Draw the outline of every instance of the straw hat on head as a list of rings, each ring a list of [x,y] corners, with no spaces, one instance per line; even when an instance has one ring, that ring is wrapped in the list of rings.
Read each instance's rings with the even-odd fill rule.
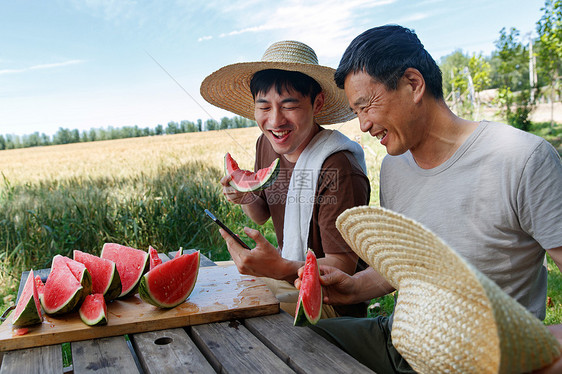
[[[335,69],[319,65],[316,54],[313,49],[303,43],[295,41],[281,41],[273,44],[265,51],[261,61],[255,62],[238,63],[226,66],[216,71],[205,78],[201,85],[200,91],[203,98],[212,104],[246,118],[254,119],[254,100],[250,91],[250,82],[254,74],[259,71],[269,69],[276,69],[301,72],[313,78],[321,87],[325,95],[325,102],[323,108],[315,117],[316,124],[324,125],[345,122],[356,117],[351,111],[344,91],[338,88],[334,81]]]
[[[356,207],[343,212],[336,221],[336,226],[352,249],[399,291],[391,333],[393,345],[417,373],[517,373],[528,372],[547,366],[562,354],[559,343],[539,320],[503,291],[492,281],[460,257],[438,237],[418,223],[392,211],[374,207]]]

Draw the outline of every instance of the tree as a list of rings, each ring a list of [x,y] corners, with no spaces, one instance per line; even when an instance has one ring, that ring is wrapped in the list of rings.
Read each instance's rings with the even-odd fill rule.
[[[537,32],[539,36],[540,47],[538,48],[539,60],[539,67],[545,71],[551,78],[549,82],[550,90],[551,114],[551,128],[553,125],[554,95],[556,90],[560,95],[560,75],[562,55],[562,0],[546,0],[545,5],[541,10],[545,12],[537,24]]]
[[[503,108],[500,112],[504,115],[508,123],[523,130],[527,130],[529,125],[528,116],[535,106],[530,100],[528,92],[530,89],[528,79],[523,78],[528,76],[527,51],[525,47],[519,41],[519,31],[511,27],[509,35],[503,27],[500,32],[500,37],[496,42],[497,51],[493,55],[496,59],[499,88],[497,101]],[[515,112],[512,111],[512,104],[515,104]],[[514,95],[514,91],[519,91],[519,95]]]
[[[216,120],[212,119],[210,119],[205,122],[205,130],[207,131],[211,131],[219,129],[219,124]]]

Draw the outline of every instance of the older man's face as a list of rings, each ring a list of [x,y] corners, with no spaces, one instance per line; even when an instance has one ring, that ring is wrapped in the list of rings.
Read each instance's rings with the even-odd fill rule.
[[[412,131],[414,123],[412,118],[413,110],[410,90],[406,82],[401,79],[396,90],[388,90],[384,84],[376,81],[364,71],[349,74],[345,79],[344,89],[352,111],[357,114],[360,124],[361,131],[366,132],[379,139],[381,144],[386,147],[388,154],[393,155],[402,154],[415,145],[416,139],[415,131]]]

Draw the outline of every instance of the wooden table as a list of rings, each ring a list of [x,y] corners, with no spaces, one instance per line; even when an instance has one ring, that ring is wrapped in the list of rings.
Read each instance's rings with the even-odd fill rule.
[[[121,374],[134,373],[322,373],[373,373],[343,351],[308,328],[294,327],[292,317],[284,312],[272,315],[204,324],[128,335],[71,342],[72,366],[64,368],[61,344],[3,352],[0,373],[117,373]],[[201,266],[216,266],[213,262],[202,256]]]

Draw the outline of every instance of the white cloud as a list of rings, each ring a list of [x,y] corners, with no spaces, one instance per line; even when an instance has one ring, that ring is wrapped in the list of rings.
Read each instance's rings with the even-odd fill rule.
[[[22,73],[30,71],[57,68],[72,65],[79,64],[84,62],[84,60],[68,60],[68,61],[46,64],[40,64],[18,69],[6,69],[0,70],[0,75],[13,74]]]
[[[224,38],[249,33],[265,33],[266,30],[272,41],[287,39],[292,39],[302,41],[314,48],[319,57],[321,64],[323,59],[328,60],[333,63],[342,53],[353,37],[363,30],[363,24],[360,20],[368,9],[388,5],[396,2],[398,0],[350,0],[346,1],[336,0],[312,1],[304,2],[296,0],[288,0],[276,6],[270,5],[238,8],[230,7],[227,12],[219,3],[214,3],[215,10],[222,13],[230,19],[241,19],[245,27],[221,33],[217,37]]]

